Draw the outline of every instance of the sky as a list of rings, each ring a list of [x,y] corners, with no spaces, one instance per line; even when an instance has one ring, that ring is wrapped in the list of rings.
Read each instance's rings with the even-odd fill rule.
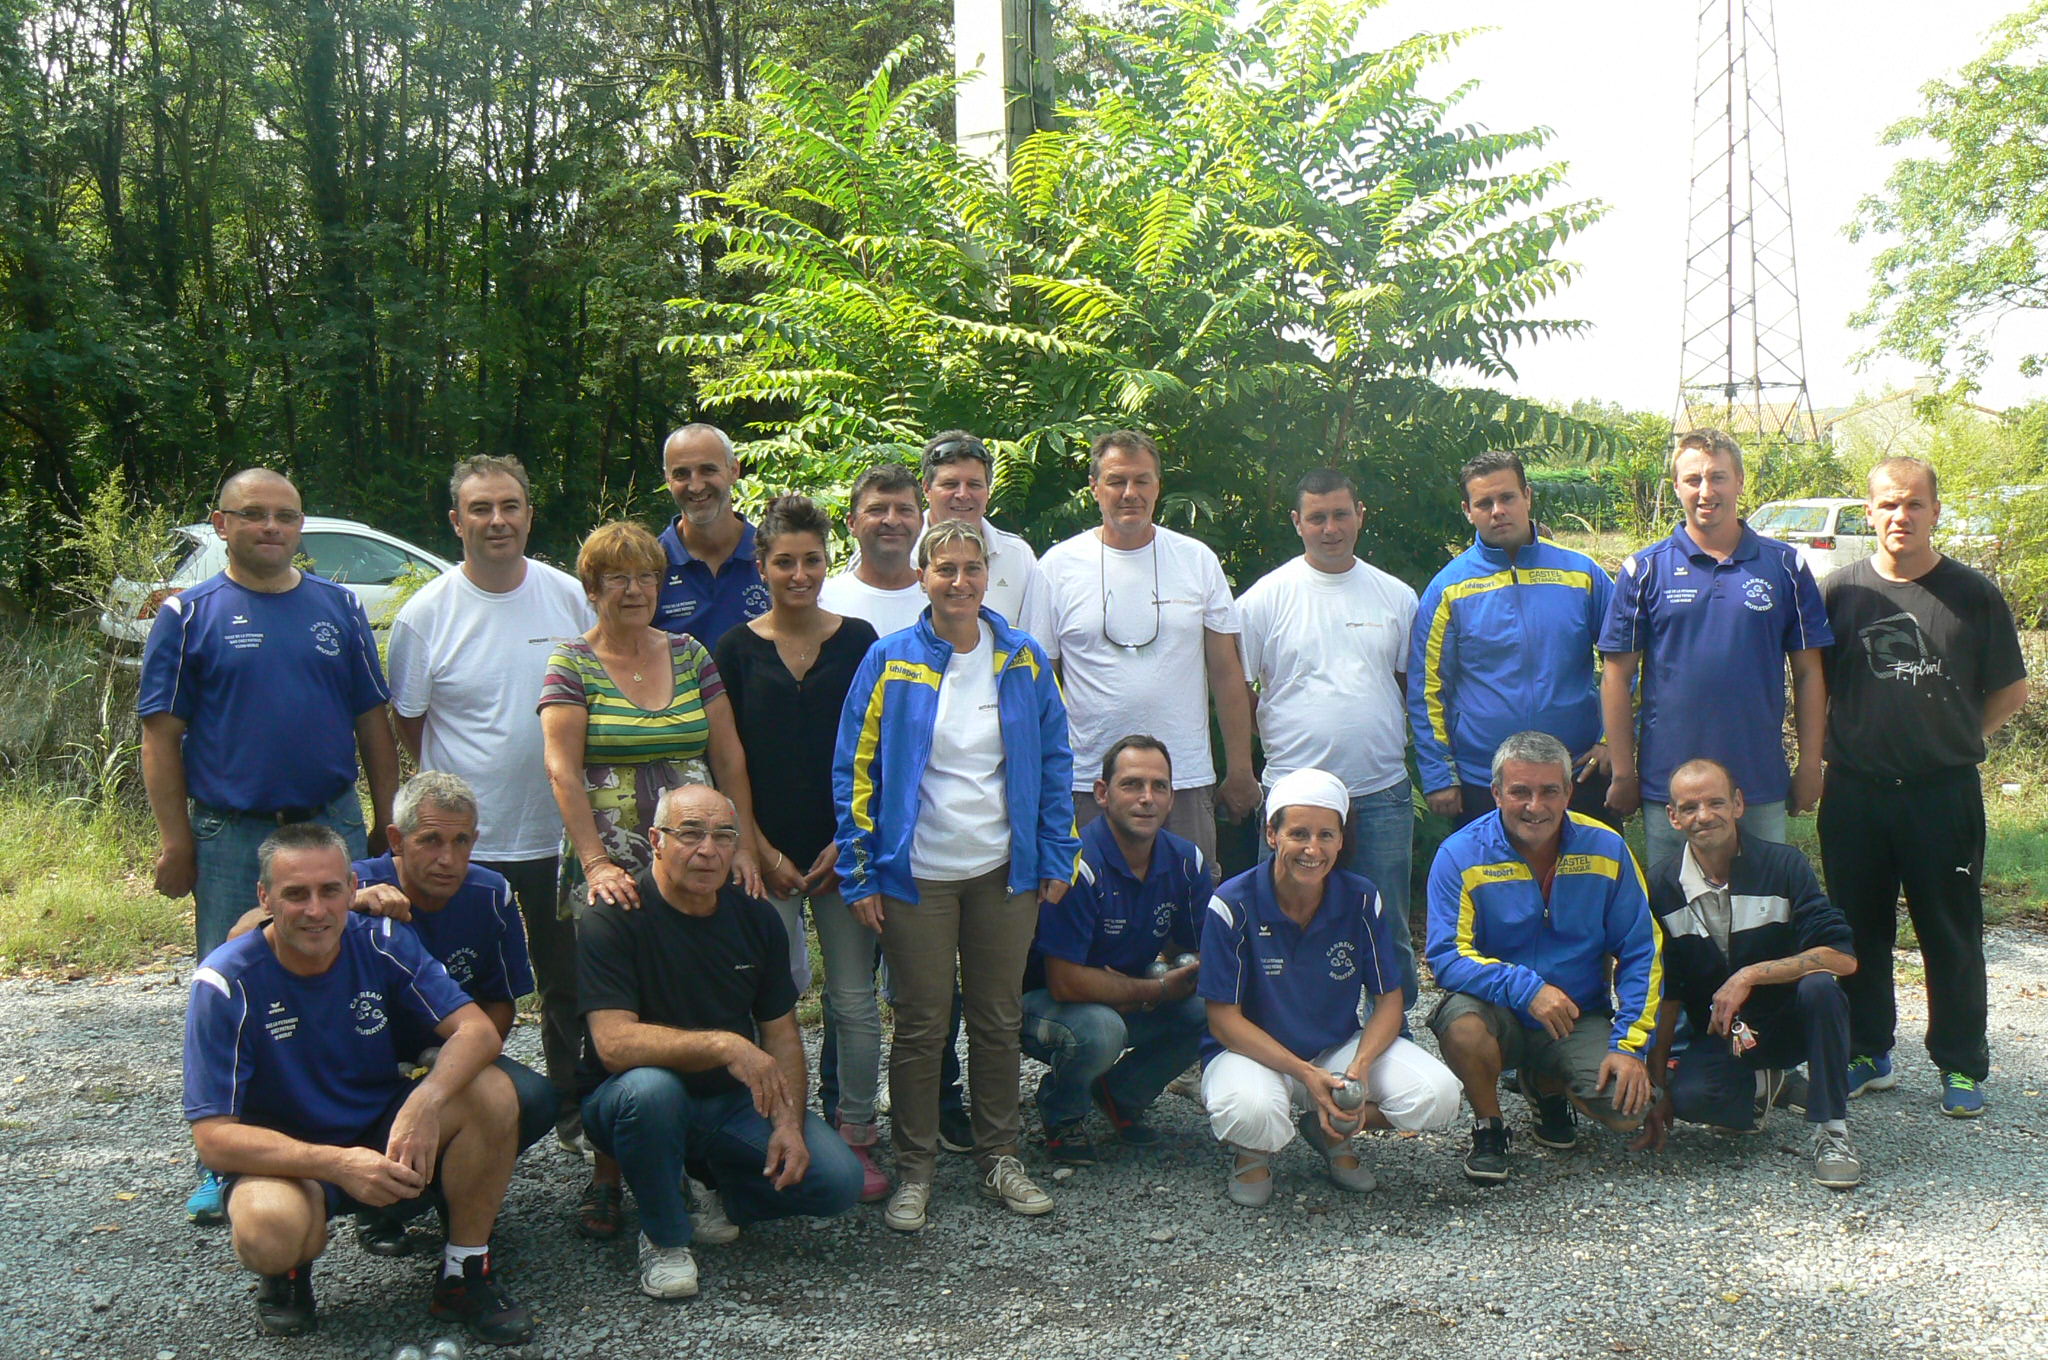
[[[1557,402],[1592,396],[1667,415],[1676,404],[1698,0],[1391,0],[1371,18],[1366,44],[1416,32],[1488,27],[1439,63],[1426,85],[1434,94],[1477,79],[1457,118],[1503,131],[1545,125],[1555,133],[1545,155],[1569,164],[1567,201],[1596,197],[1609,206],[1604,220],[1568,241],[1560,254],[1583,265],[1582,277],[1543,307],[1540,314],[1589,320],[1594,327],[1585,337],[1542,341],[1513,355],[1524,395]],[[1902,150],[1879,144],[1885,128],[1921,109],[1920,87],[1980,55],[1990,27],[2023,0],[1788,0],[1775,6],[1777,48],[1782,71],[1807,378],[1817,408],[1837,407],[1915,380],[1913,365],[1887,357],[1858,370],[1854,357],[1872,335],[1850,327],[1849,316],[1868,301],[1874,240],[1852,245],[1842,233],[1862,198],[1879,191]],[[2021,379],[2009,353],[2000,353],[1979,400],[1998,407],[2048,393],[2048,380]]]

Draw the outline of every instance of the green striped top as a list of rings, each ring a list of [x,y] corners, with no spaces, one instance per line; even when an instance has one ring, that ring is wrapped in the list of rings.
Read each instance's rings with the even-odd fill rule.
[[[623,694],[586,640],[576,637],[557,646],[550,658],[538,707],[575,703],[588,709],[584,759],[586,767],[700,760],[706,755],[711,733],[705,707],[725,692],[713,658],[697,640],[685,633],[669,636],[674,685],[667,707],[657,710],[641,709]]]

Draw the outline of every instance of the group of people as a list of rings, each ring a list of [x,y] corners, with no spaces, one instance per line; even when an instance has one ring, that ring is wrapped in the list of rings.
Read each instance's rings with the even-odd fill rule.
[[[1938,483],[1927,463],[1888,459],[1869,478],[1877,555],[1817,584],[1793,551],[1741,523],[1742,453],[1717,430],[1683,436],[1672,469],[1685,523],[1608,574],[1539,530],[1519,460],[1487,453],[1458,471],[1475,539],[1421,594],[1355,556],[1364,508],[1343,472],[1308,474],[1291,511],[1304,551],[1235,597],[1212,550],[1155,522],[1163,459],[1143,433],[1104,434],[1090,452],[1100,524],[1044,554],[987,522],[995,459],[972,433],[939,434],[913,468],[877,465],[850,488],[851,562],[832,572],[833,523],[805,496],[779,496],[750,524],[731,505],[741,468],[721,430],[688,425],[661,450],[678,514],[659,537],[628,521],[591,532],[570,575],[527,556],[531,489],[516,459],[464,458],[448,487],[463,560],[399,609],[385,660],[355,596],[294,566],[303,507],[286,477],[256,469],[227,479],[213,517],[229,566],[161,607],[144,656],[140,705],[161,892],[195,896],[199,951],[186,1032],[186,1110],[203,1169],[192,1218],[229,1222],[267,1331],[314,1326],[311,1267],[344,1210],[366,1251],[407,1253],[412,1215],[434,1207],[446,1233],[429,1305],[489,1342],[525,1340],[533,1319],[491,1273],[489,1237],[516,1155],[548,1134],[594,1163],[574,1218],[591,1238],[617,1237],[636,1203],[640,1289],[666,1299],[698,1291],[693,1245],[731,1241],[747,1223],[880,1201],[890,1229],[924,1227],[942,1150],[973,1155],[981,1196],[1027,1217],[1055,1207],[1026,1167],[1021,1056],[1047,1065],[1032,1100],[1046,1160],[1088,1166],[1102,1136],[1135,1149],[1158,1141],[1146,1111],[1171,1086],[1205,1108],[1237,1204],[1271,1199],[1275,1156],[1300,1134],[1341,1190],[1372,1190],[1359,1130],[1449,1130],[1472,1107],[1466,1176],[1495,1183],[1511,1174],[1503,1083],[1527,1099],[1539,1144],[1571,1147],[1582,1117],[1661,1150],[1674,1120],[1752,1130],[1774,1106],[1805,1114],[1821,1185],[1860,1182],[1845,1102],[1895,1084],[1891,951],[1902,885],[1928,966],[1931,1050],[1949,1114],[1978,1114],[1988,1068],[1981,910],[1983,740],[2027,698],[2015,627],[1994,586],[1933,548]],[[1428,806],[1455,823],[1428,870],[1425,955],[1444,996],[1426,1017],[1436,1054],[1409,1027],[1420,983],[1408,901],[1416,817],[1409,744]],[[811,982],[810,930],[825,972],[817,1109],[795,1007]],[[1259,818],[1260,862],[1219,884],[1217,816]],[[544,1074],[502,1055],[519,996],[539,992]],[[1829,895],[1783,832],[1816,798]],[[882,998],[890,1002],[887,1166],[882,1157]],[[1619,829],[1643,809],[1647,876]],[[1798,765],[1782,742],[1788,659]],[[422,772],[400,786],[400,741]]]

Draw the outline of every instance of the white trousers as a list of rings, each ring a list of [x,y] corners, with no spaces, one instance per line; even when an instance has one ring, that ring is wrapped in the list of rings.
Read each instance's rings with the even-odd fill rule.
[[[1276,1153],[1297,1137],[1296,1119],[1313,1105],[1306,1087],[1297,1079],[1283,1075],[1240,1053],[1224,1052],[1209,1063],[1203,1073],[1202,1092],[1214,1134],[1220,1141],[1257,1152]],[[1396,1131],[1440,1131],[1453,1127],[1463,1098],[1460,1082],[1440,1060],[1409,1040],[1398,1037],[1365,1073],[1366,1094]],[[1314,1065],[1331,1072],[1341,1072],[1352,1062],[1362,1032],[1318,1055]]]

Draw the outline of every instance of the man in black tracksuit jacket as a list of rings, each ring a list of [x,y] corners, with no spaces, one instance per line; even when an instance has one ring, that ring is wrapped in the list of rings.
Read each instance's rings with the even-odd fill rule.
[[[1804,1113],[1814,1128],[1815,1180],[1833,1189],[1860,1183],[1862,1169],[1846,1134],[1848,1003],[1838,978],[1855,972],[1851,933],[1843,914],[1827,899],[1803,853],[1790,846],[1743,836],[1739,827],[1744,801],[1726,767],[1700,758],[1673,772],[1668,815],[1687,846],[1651,869],[1648,884],[1650,906],[1666,938],[1662,957],[1664,1001],[1650,1067],[1654,1080],[1666,1074],[1677,1014],[1683,1008],[1694,1036],[1652,1110],[1637,1145],[1659,1149],[1674,1119],[1752,1132],[1785,1087],[1786,1071],[1804,1060],[1813,1078]]]

